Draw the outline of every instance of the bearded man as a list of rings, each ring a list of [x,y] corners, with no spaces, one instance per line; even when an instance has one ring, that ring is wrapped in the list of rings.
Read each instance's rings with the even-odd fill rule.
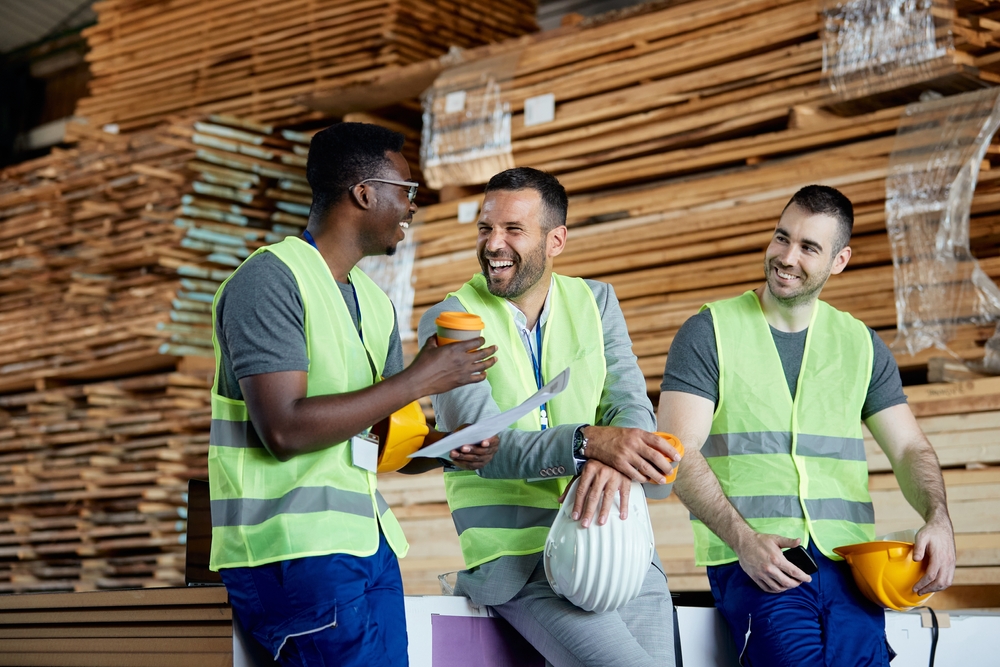
[[[915,538],[914,560],[927,560],[927,573],[913,588],[918,595],[940,590],[951,584],[955,565],[955,546],[938,459],[908,408],[894,357],[879,337],[863,323],[818,299],[829,277],[843,272],[851,256],[853,205],[840,191],[814,184],[798,191],[783,210],[765,254],[766,284],[735,298],[709,304],[682,326],[669,349],[658,413],[660,427],[679,437],[687,453],[675,483],[678,496],[691,512],[697,565],[707,566],[712,593],[740,651],[742,665],[888,665],[893,654],[886,641],[884,611],[861,595],[835,547],[874,540],[874,522],[861,421],[865,422],[890,461],[905,497],[926,522]],[[816,564],[812,577],[792,563],[782,550],[802,546]]]
[[[572,517],[588,528],[596,513],[598,523],[605,524],[616,492],[627,509],[630,480],[649,482],[647,496],[667,497],[666,479],[679,455],[666,441],[654,435],[653,411],[618,302],[611,285],[553,273],[553,259],[565,250],[568,197],[556,177],[531,168],[515,168],[496,175],[488,183],[478,225],[477,253],[482,272],[421,317],[418,334],[421,344],[435,335],[435,317],[446,311],[471,312],[483,318],[486,343],[498,346],[497,362],[483,383],[458,388],[432,397],[439,429],[476,422],[519,404],[568,366],[571,370],[569,388],[501,434],[497,455],[477,473],[446,468],[445,486],[467,569],[459,573],[455,592],[491,608],[513,625],[553,666],[646,666],[674,664],[673,614],[665,573],[655,553],[639,596],[613,612],[585,612],[555,594],[546,580],[541,558],[546,536],[557,513],[560,499],[574,473],[582,474]]]

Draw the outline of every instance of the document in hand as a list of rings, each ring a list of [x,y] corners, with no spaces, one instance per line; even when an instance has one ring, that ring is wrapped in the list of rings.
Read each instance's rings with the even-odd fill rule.
[[[436,458],[441,457],[448,457],[449,452],[464,445],[476,444],[497,434],[562,392],[568,385],[571,370],[567,368],[523,403],[511,409],[455,432],[432,445],[421,449],[409,455],[409,458],[420,457]]]

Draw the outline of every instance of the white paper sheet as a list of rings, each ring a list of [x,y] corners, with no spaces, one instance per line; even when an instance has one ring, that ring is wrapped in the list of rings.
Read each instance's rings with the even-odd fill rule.
[[[568,385],[570,370],[567,368],[523,403],[511,409],[455,432],[434,444],[419,450],[408,457],[422,457],[435,458],[442,457],[449,458],[449,452],[465,445],[476,444],[501,432],[563,391]]]

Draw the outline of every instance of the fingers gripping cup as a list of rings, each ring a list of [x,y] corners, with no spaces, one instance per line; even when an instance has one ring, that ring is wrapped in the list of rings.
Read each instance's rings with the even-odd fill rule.
[[[457,342],[471,340],[481,336],[484,325],[482,320],[478,315],[462,312],[443,312],[434,320],[437,327],[437,341],[439,346]]]
[[[684,453],[684,447],[680,440],[674,435],[663,432],[654,432],[654,434],[665,440],[683,457]],[[666,483],[670,484],[676,480],[677,468],[679,465],[679,461],[674,465],[670,475],[666,476]]]

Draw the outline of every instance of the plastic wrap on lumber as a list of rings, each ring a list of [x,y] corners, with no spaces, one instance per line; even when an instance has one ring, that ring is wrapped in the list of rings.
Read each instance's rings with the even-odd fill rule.
[[[893,254],[898,337],[897,344],[912,354],[933,346],[946,349],[960,323],[987,324],[1000,318],[1000,289],[981,269],[970,248],[970,210],[981,164],[995,132],[1000,128],[1000,98],[995,88],[909,105],[902,115],[890,161],[890,169],[886,184],[886,223]],[[1000,361],[987,345],[986,361],[1000,367]]]
[[[823,72],[830,87],[841,100],[855,99],[934,78],[942,64],[950,64],[948,50],[954,47],[950,25],[955,15],[953,1],[946,0],[827,0],[824,10],[825,19]]]
[[[513,80],[522,50],[517,50],[450,68],[442,73],[422,96],[424,115],[421,151],[421,168],[430,188],[439,189],[445,185],[469,185],[487,182],[492,175],[515,166],[511,148],[511,111],[509,103],[502,98],[504,88]]]

